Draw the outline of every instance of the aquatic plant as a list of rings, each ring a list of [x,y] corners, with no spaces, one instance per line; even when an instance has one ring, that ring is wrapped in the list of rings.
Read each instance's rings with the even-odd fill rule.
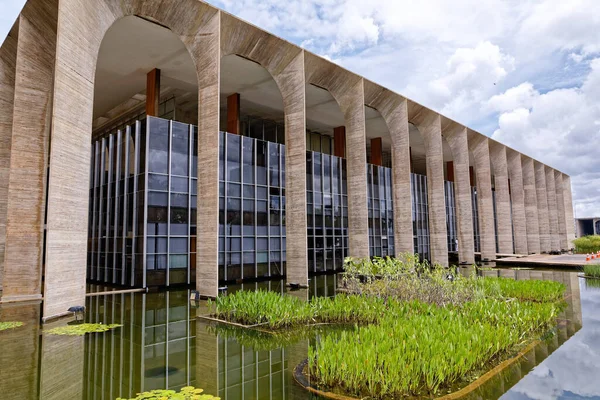
[[[591,235],[587,236],[583,236],[572,241],[575,247],[575,252],[581,254],[595,253],[600,251],[600,235]]]
[[[85,335],[87,333],[98,333],[105,332],[118,327],[123,326],[119,324],[103,324],[83,323],[81,324],[70,325],[58,327],[46,331],[46,333],[56,335],[81,336]]]
[[[547,280],[517,280],[500,277],[488,277],[488,278],[473,280],[473,286],[482,289],[486,297],[490,297],[511,298],[523,301],[540,302],[554,302],[562,300],[566,289],[565,285],[559,282]]]
[[[441,387],[457,381],[468,373],[481,368],[492,359],[524,341],[530,333],[546,326],[553,321],[559,309],[552,303],[502,302],[494,300],[480,300],[460,306],[439,307],[435,305],[413,302],[401,312],[402,318],[397,317],[398,313],[392,312],[375,324],[358,327],[354,330],[321,337],[317,344],[309,348],[309,369],[311,376],[323,387],[337,389],[359,397],[369,396],[374,398],[408,396],[435,393]]]
[[[0,331],[6,330],[9,329],[13,329],[22,326],[23,324],[22,322],[10,321],[8,322],[0,322]]]
[[[584,268],[584,272],[586,276],[597,278],[600,278],[600,264],[595,264],[597,265],[585,265]]]
[[[182,388],[179,393],[174,390],[163,390],[159,389],[140,393],[138,393],[136,397],[131,399],[118,398],[115,400],[220,400],[220,398],[203,393],[203,389],[195,388],[191,386],[187,386]]]

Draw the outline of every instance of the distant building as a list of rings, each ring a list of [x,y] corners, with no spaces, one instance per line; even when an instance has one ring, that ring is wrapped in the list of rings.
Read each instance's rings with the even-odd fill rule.
[[[592,217],[590,218],[578,218],[575,220],[576,230],[576,237],[580,237],[590,235],[600,235],[600,217]]]

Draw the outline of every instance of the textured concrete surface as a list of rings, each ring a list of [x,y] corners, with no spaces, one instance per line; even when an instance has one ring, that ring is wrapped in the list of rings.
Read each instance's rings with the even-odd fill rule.
[[[457,225],[458,245],[459,263],[466,263],[471,264],[475,263],[474,246],[473,221],[472,199],[470,182],[469,161],[469,146],[467,132],[466,128],[452,121],[445,121],[442,126],[442,135],[446,140],[451,149],[453,160],[455,197],[456,221]]]
[[[524,194],[523,183],[521,158],[521,154],[513,150],[507,149],[508,170],[509,174],[512,206],[512,217],[515,246],[515,252],[521,254],[528,254],[528,250],[526,228],[526,218]]]
[[[18,29],[18,21],[17,21],[4,41],[0,50],[0,291],[3,284],[4,258],[6,235],[6,227],[8,195],[12,134],[13,108],[14,100],[15,75],[17,51]]]
[[[482,259],[494,260],[496,256],[496,248],[494,218],[493,201],[491,185],[491,165],[488,138],[475,132],[468,130],[469,147],[473,155],[475,167],[475,174],[477,193],[479,224],[481,252]]]
[[[538,212],[537,195],[535,183],[535,173],[533,161],[531,158],[522,156],[521,160],[522,162],[524,196],[526,220],[527,243],[528,253],[540,253],[539,220]]]
[[[27,3],[19,18],[19,25],[14,96],[14,107],[7,210],[6,243],[4,262],[4,271],[3,300],[41,298],[42,263],[45,208],[45,191],[47,172],[48,153],[54,72],[58,0],[35,0]]]
[[[392,160],[394,215],[395,249],[397,253],[414,251],[412,219],[411,187],[410,176],[410,157],[409,134],[407,103],[406,99],[370,81],[364,80],[365,98],[365,104],[378,110],[386,122],[391,137],[392,147]]]
[[[557,201],[554,171],[551,167],[546,167],[545,169],[548,204],[549,226],[551,249],[553,251],[560,250],[560,245],[558,233],[558,216]]]
[[[548,202],[545,171],[545,165],[536,161],[534,162],[535,178],[535,182],[538,207],[539,227],[540,249],[541,252],[547,252],[551,251],[550,232],[550,227],[548,209]]]
[[[573,207],[572,192],[571,181],[569,176],[563,173],[563,187],[564,193],[565,213],[566,227],[567,243],[567,247],[570,248],[574,247],[572,242],[575,238],[575,229],[574,224],[570,221],[574,221],[573,212]]]
[[[366,151],[364,99],[364,90],[362,78],[326,60],[305,51],[305,71],[307,84],[314,84],[329,91],[336,101],[344,115],[346,130],[346,149],[348,198],[349,252],[351,256],[360,258],[369,257],[368,222],[367,208]]]
[[[254,61],[264,67],[273,77],[283,97],[285,122],[286,200],[286,233],[287,241],[286,270],[288,282],[308,285],[307,252],[306,176],[306,137],[304,53],[301,49],[227,14],[221,13],[221,57],[236,54]]]
[[[445,266],[448,264],[447,232],[445,206],[444,175],[443,154],[441,128],[441,119],[440,115],[416,103],[409,101],[408,108],[409,122],[413,123],[419,130],[424,139],[426,156],[426,168],[428,195],[430,242],[431,260]]]
[[[489,139],[490,153],[490,157],[494,176],[494,180],[496,203],[498,246],[499,253],[510,254],[514,254],[512,231],[512,222],[509,187],[508,180],[508,172],[506,150],[506,146]]]
[[[568,248],[566,226],[565,198],[563,183],[563,174],[560,172],[555,170],[554,172],[556,193],[557,210],[558,220],[558,230],[559,246],[561,250]]]
[[[40,379],[40,399],[49,400],[74,399],[83,398],[84,394],[84,385],[85,379],[84,375],[85,367],[85,338],[82,336],[72,336],[42,335],[41,341],[42,345],[41,358],[41,365],[39,373]]]

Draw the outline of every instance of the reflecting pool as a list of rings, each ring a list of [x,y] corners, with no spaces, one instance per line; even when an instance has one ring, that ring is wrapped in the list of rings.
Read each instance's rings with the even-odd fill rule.
[[[190,302],[188,289],[154,293],[124,293],[88,296],[86,322],[118,323],[123,327],[104,333],[89,334],[84,337],[55,336],[42,333],[53,326],[39,326],[40,304],[1,305],[0,321],[23,321],[23,327],[0,332],[0,399],[112,399],[133,397],[137,392],[160,388],[178,389],[189,384],[225,399],[315,399],[295,383],[292,375],[294,367],[306,358],[311,334],[290,335],[275,340],[269,335],[249,334],[213,324],[196,316],[207,313],[206,302]],[[564,282],[568,289],[568,305],[561,315],[557,329],[524,357],[478,388],[465,398],[501,399],[600,399],[600,387],[598,376],[600,369],[600,283],[595,288],[592,281],[579,278],[575,272],[527,270],[490,269],[483,274],[521,279],[551,279]],[[336,275],[312,276],[310,289],[292,292],[303,298],[335,295]],[[228,287],[229,291],[261,288],[282,292],[286,289],[283,281],[273,281]],[[99,292],[100,288],[90,286],[90,291]]]

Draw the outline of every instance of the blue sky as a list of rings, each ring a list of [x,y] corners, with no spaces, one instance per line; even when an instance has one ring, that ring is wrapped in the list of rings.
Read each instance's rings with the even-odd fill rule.
[[[600,8],[595,0],[452,0],[368,0],[210,0],[219,7],[446,115],[533,157],[571,175],[576,216],[600,216],[600,35]],[[0,0],[0,38],[5,36],[23,4],[24,0]]]

